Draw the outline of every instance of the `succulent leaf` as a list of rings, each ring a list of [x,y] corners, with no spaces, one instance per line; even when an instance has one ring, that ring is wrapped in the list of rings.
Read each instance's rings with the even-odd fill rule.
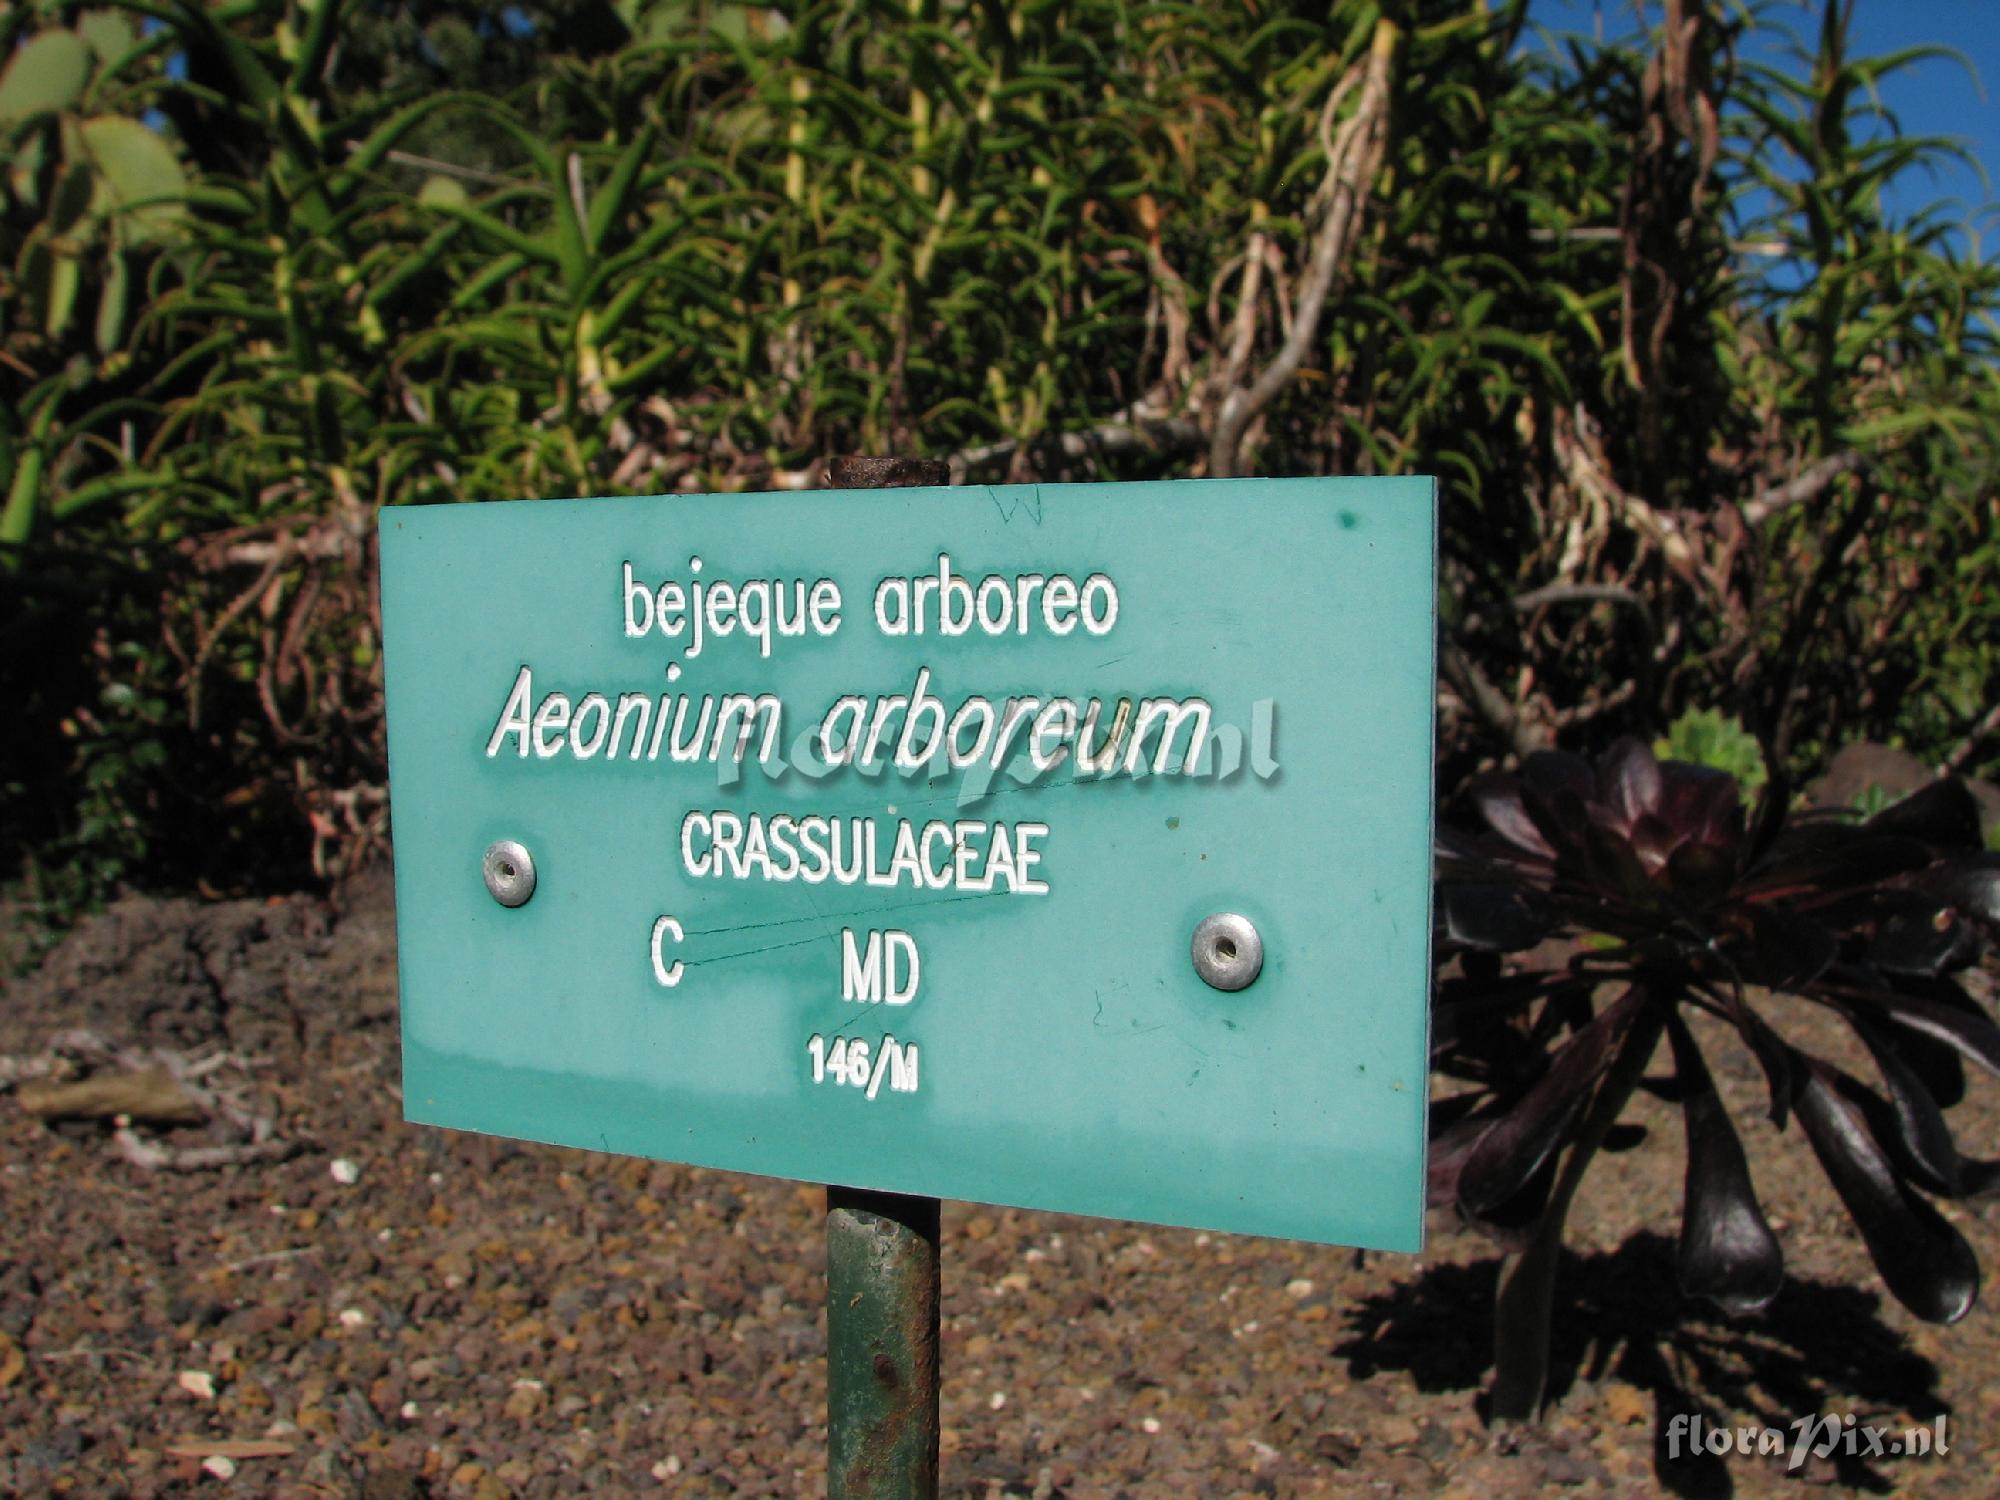
[[[1863,826],[1870,832],[1902,835],[1922,841],[1943,851],[1974,853],[1982,848],[1978,803],[1961,781],[1954,777],[1937,779],[1870,818]]]
[[[1741,1143],[1686,1023],[1674,1016],[1666,1026],[1679,1081],[1687,1146],[1683,1212],[1677,1259],[1678,1280],[1684,1293],[1706,1297],[1733,1314],[1753,1312],[1767,1305],[1783,1284],[1783,1250],[1759,1206]]]
[[[1550,859],[1554,858],[1555,850],[1525,806],[1520,787],[1514,778],[1495,775],[1476,780],[1468,790],[1468,795],[1491,829],[1515,849]]]
[[[1893,1156],[1897,1170],[1928,1192],[1949,1197],[1960,1193],[1960,1161],[1951,1133],[1935,1100],[1920,1077],[1900,1055],[1896,1044],[1879,1028],[1857,1017],[1849,1020],[1873,1059],[1888,1095],[1887,1103],[1858,1085],[1854,1097],[1878,1141]]]
[[[1537,892],[1517,884],[1469,882],[1452,882],[1438,891],[1439,920],[1446,941],[1468,947],[1497,952],[1511,952],[1529,948],[1546,936],[1554,924],[1554,917]]]
[[[1653,906],[1659,893],[1639,855],[1626,837],[1593,821],[1583,828],[1575,860],[1559,861],[1559,869],[1570,878],[1611,899],[1618,906],[1645,910]]]
[[[1851,1216],[1889,1290],[1911,1311],[1929,1321],[1949,1323],[1962,1318],[1976,1302],[1980,1268],[1965,1240],[1930,1204],[1905,1184],[1840,1086],[1843,1076],[1829,1065],[1800,1053],[1793,1058],[1800,1081],[1793,1103],[1813,1149]]]
[[[1558,1050],[1540,1078],[1503,1114],[1492,1123],[1470,1149],[1460,1171],[1458,1196],[1461,1206],[1476,1217],[1491,1212],[1515,1196],[1557,1150],[1596,1082],[1613,1060],[1647,997],[1636,987],[1608,1006]]]
[[[2000,1077],[2000,1030],[1950,981],[1935,981],[1922,992],[1914,992],[1907,982],[1892,992],[1867,994],[1864,1002],[1884,1018],[1945,1044]]]
[[[1800,989],[1822,976],[1838,958],[1838,944],[1832,933],[1812,920],[1780,906],[1753,902],[1739,908],[1743,924],[1740,963],[1745,978],[1774,989]]]
[[[1492,1123],[1491,1115],[1476,1115],[1461,1119],[1434,1131],[1430,1138],[1426,1164],[1426,1207],[1436,1207],[1451,1203],[1457,1199],[1460,1176],[1467,1155]]]
[[[1740,843],[1743,836],[1743,811],[1738,783],[1728,773],[1701,766],[1669,763],[1664,769],[1670,772],[1663,794],[1660,811],[1691,842],[1702,847],[1725,849]]]
[[[1934,976],[1962,966],[1976,954],[1977,938],[1948,906],[1926,904],[1923,909],[1890,913],[1882,921],[1868,947],[1866,960],[1876,968],[1895,974]]]
[[[83,13],[76,21],[76,31],[101,64],[115,64],[124,58],[139,41],[138,33],[131,22],[119,13],[109,10],[91,10]]]
[[[1680,902],[1692,906],[1708,906],[1727,893],[1737,870],[1733,853],[1728,847],[1709,843],[1688,842],[1675,847],[1665,864],[1669,887]]]
[[[130,241],[167,240],[178,230],[186,215],[187,178],[166,139],[137,120],[119,116],[99,116],[82,121],[79,130],[84,148],[107,191],[109,211],[123,215]]]
[[[50,29],[33,36],[15,52],[0,76],[0,126],[11,126],[37,115],[73,109],[81,98],[90,73],[90,51],[82,38],[70,30]]]
[[[1996,935],[2000,935],[2000,853],[1982,853],[1926,872],[1922,882],[1924,888],[1950,904],[1959,912],[1980,922]]]
[[[1869,887],[1896,876],[1923,869],[1934,861],[1933,849],[1921,840],[1886,830],[1858,829],[1850,825],[1822,823],[1794,826],[1779,837],[1743,879],[1738,892],[1746,896],[1780,895],[1789,898]]]
[[[1776,1128],[1783,1130],[1789,1114],[1793,1085],[1790,1048],[1746,1001],[1738,997],[1733,1004],[1729,1014],[1745,1038],[1765,1075],[1769,1097],[1769,1119]]]
[[[1659,763],[1649,748],[1641,741],[1628,737],[1616,741],[1599,760],[1596,775],[1598,799],[1612,810],[1621,824],[1628,828],[1659,806],[1665,784]]]
[[[1965,1093],[1965,1077],[1960,1053],[1950,1046],[1922,1032],[1888,1024],[1883,1027],[1897,1055],[1922,1083],[1925,1090],[1941,1109],[1948,1109],[1962,1100]]]

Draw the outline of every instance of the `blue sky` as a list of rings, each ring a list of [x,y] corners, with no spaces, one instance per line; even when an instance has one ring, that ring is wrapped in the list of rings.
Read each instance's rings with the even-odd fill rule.
[[[1978,253],[1987,261],[2000,257],[2000,210],[1987,210],[2000,195],[2000,0],[1857,0],[1850,39],[1852,56],[1880,55],[1918,45],[1938,45],[1958,50],[1971,63],[1978,80],[1960,63],[1939,59],[1925,60],[1890,78],[1881,90],[1882,103],[1898,117],[1904,134],[1956,137],[1978,164],[1978,169],[1947,165],[1934,180],[1918,173],[1889,194],[1889,208],[1902,217],[1941,199],[1956,200],[1979,234]],[[1632,0],[1534,0],[1534,18],[1552,30],[1590,31],[1597,15],[1614,35],[1632,28]],[[1765,18],[1792,27],[1808,50],[1815,44],[1823,0],[1771,0]]]
[[[1977,73],[1977,81],[1958,63],[1933,59],[1917,65],[1884,87],[1883,101],[1901,120],[1905,133],[1959,137],[1991,182],[1983,183],[1971,169],[1953,170],[1935,185],[1914,181],[1895,206],[1906,209],[1941,196],[1961,200],[1982,229],[1981,252],[1990,260],[2000,249],[2000,221],[1984,211],[2000,191],[2000,55],[2000,0],[1860,0],[1854,16],[1853,48],[1858,55],[1880,54],[1915,45],[1939,44],[1963,53]]]

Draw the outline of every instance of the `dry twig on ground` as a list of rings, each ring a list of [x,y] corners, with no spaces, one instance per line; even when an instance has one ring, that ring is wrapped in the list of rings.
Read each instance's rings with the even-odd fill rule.
[[[142,1169],[188,1171],[289,1157],[298,1149],[298,1142],[277,1136],[272,1117],[248,1109],[238,1091],[200,1083],[228,1066],[247,1071],[254,1063],[225,1050],[192,1054],[161,1048],[146,1052],[121,1047],[89,1030],[70,1030],[53,1036],[46,1051],[38,1056],[0,1057],[0,1089],[18,1082],[20,1107],[27,1113],[50,1124],[63,1120],[101,1120],[113,1123],[112,1147],[121,1158]],[[181,1146],[143,1137],[135,1127],[140,1124],[170,1128],[206,1125],[226,1138],[209,1145]],[[95,1069],[82,1078],[73,1077],[78,1065]]]

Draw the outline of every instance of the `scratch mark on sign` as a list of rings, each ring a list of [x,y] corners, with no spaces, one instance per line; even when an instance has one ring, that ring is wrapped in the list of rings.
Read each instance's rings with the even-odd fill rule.
[[[700,959],[688,958],[680,961],[687,967],[692,968],[750,957],[800,946],[823,944],[828,938],[817,934],[811,937],[786,942],[766,944],[732,953],[714,955]]]
[[[930,909],[971,901],[1006,900],[1007,892],[979,892],[964,895],[940,896],[933,899],[919,898],[885,903],[843,912],[823,912],[816,907],[810,914],[756,922],[732,923],[710,928],[686,928],[687,937],[707,937],[750,932],[774,928],[787,928],[813,922],[820,923],[828,937],[836,936],[831,924],[846,924],[853,921],[917,908]]]
[[[823,934],[828,941],[836,940],[836,930],[819,908],[816,896],[808,886],[803,894],[814,915],[818,920]]]
[[[1022,487],[1003,499],[994,487],[986,486],[989,499],[994,503],[1003,522],[1011,524],[1016,514],[1024,514],[1038,527],[1043,522],[1043,506],[1039,485]]]

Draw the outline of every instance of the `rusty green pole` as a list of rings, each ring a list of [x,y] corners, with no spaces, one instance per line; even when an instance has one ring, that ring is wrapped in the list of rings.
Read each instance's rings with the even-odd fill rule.
[[[930,1500],[937,1495],[939,1439],[939,1200],[830,1186],[827,1196],[829,1500]]]
[[[934,1500],[939,1490],[939,1200],[829,1185],[827,1197],[828,1381],[828,1493],[831,1500]],[[838,458],[828,467],[826,481],[831,488],[879,488],[942,485],[950,480],[947,464],[932,459]]]

